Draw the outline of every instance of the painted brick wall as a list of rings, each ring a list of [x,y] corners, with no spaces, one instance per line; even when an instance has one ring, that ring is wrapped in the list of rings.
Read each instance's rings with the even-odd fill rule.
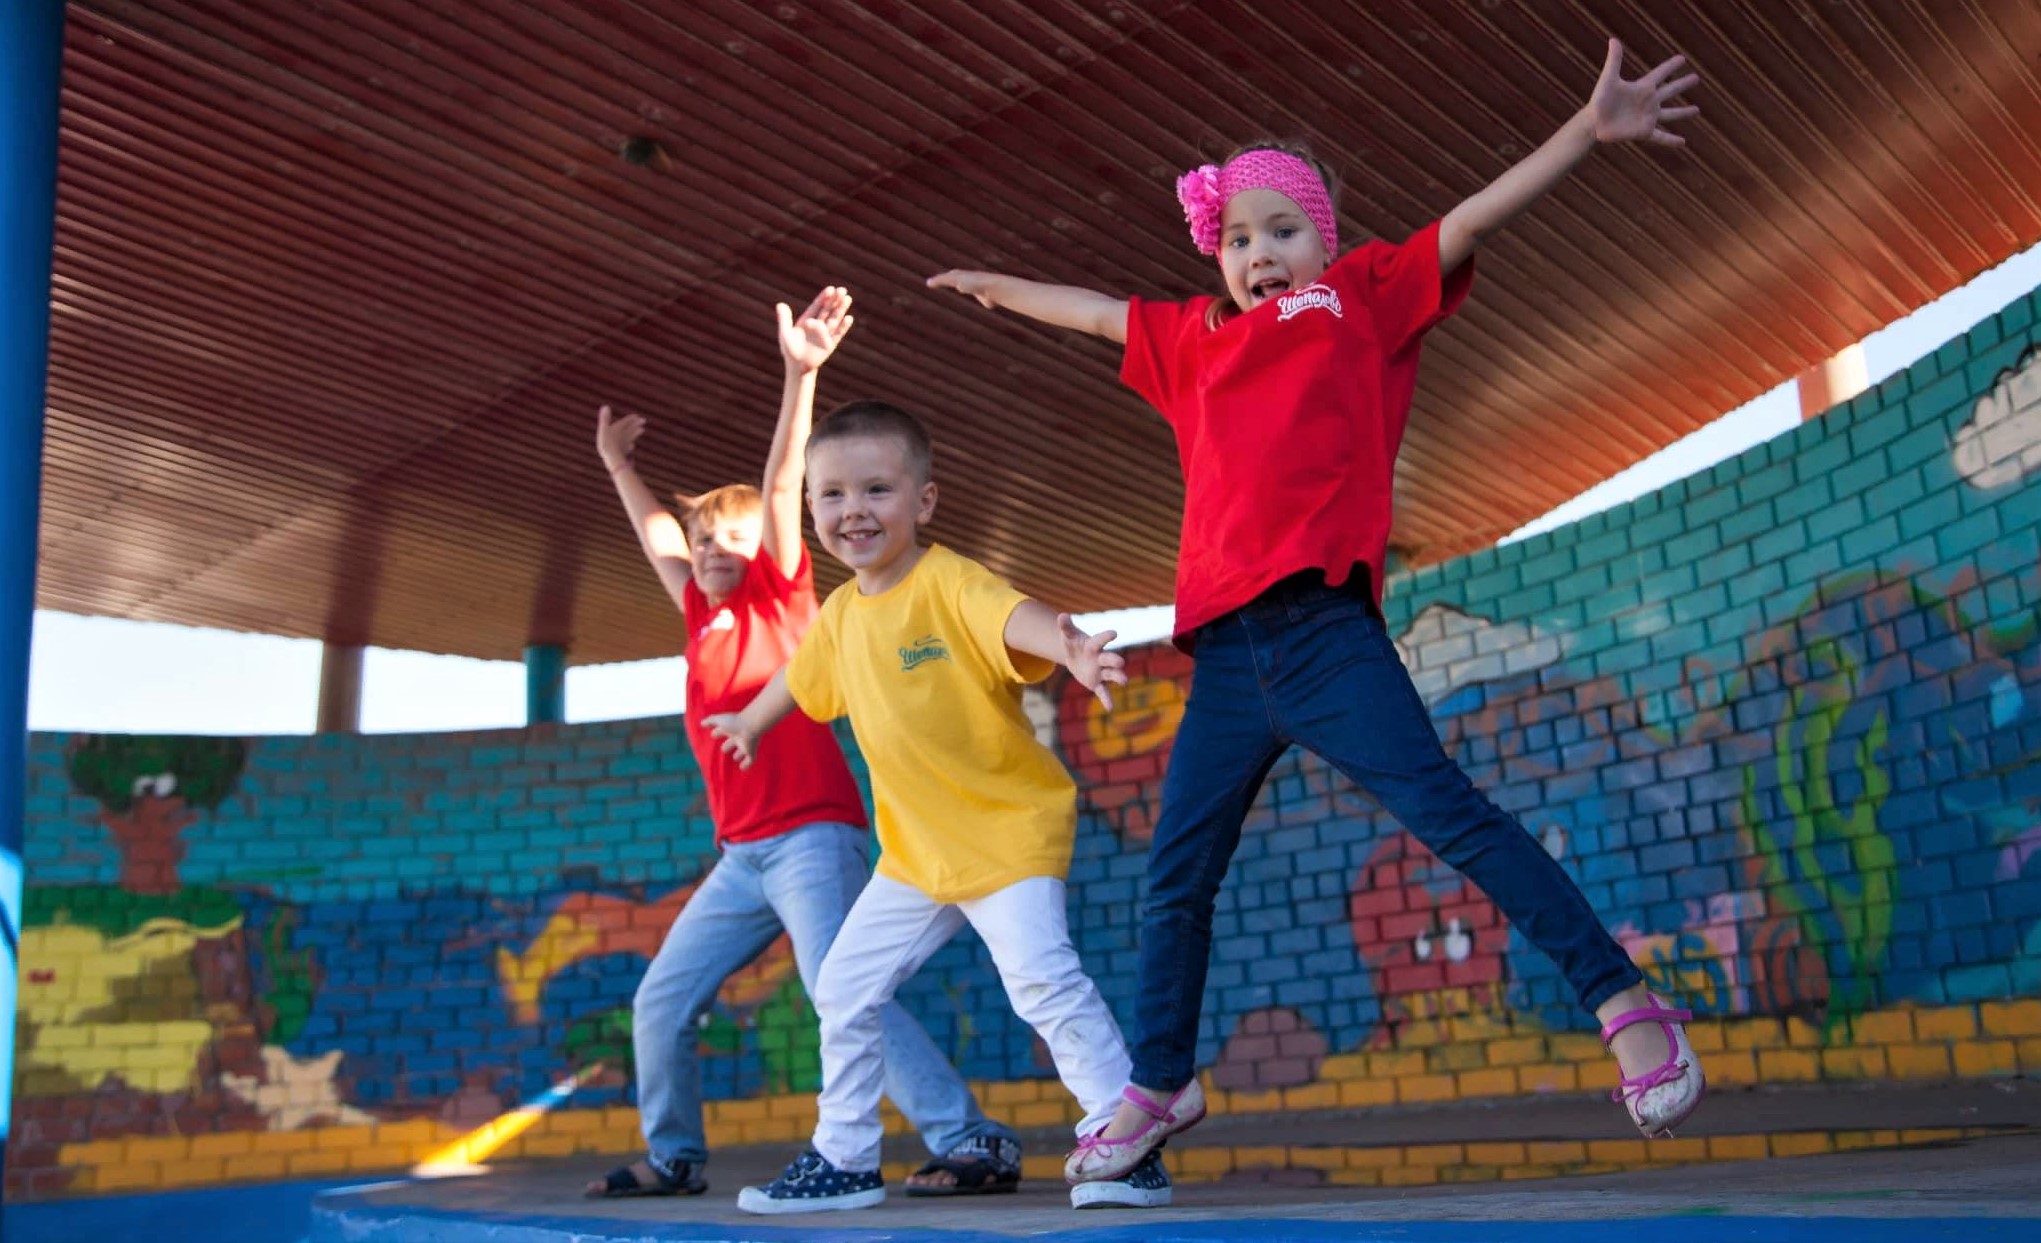
[[[2041,1073],[2041,626],[2040,366],[2032,295],[1877,389],[1784,437],[1652,496],[1555,533],[1399,578],[1388,618],[1450,750],[1571,871],[1656,984],[1708,1016],[1693,1033],[1719,1083]],[[16,1116],[6,1175],[13,1195],[302,1175],[476,1155],[503,1137],[502,1113],[567,1081],[573,1095],[502,1150],[525,1156],[633,1146],[626,1008],[642,964],[712,858],[699,780],[673,719],[488,734],[249,740],[37,736],[32,743]],[[1222,903],[1202,1044],[1218,1109],[1408,1102],[1604,1086],[1610,1070],[1554,971],[1357,789],[1312,757],[1282,760],[1254,811]],[[1124,1017],[1132,989],[1136,906],[1161,773],[1186,693],[1188,663],[1170,648],[1139,650],[1125,708],[1102,718],[1077,687],[1053,683],[1032,700],[1039,727],[1078,772],[1085,799],[1071,898],[1082,952]],[[727,987],[703,1028],[714,1142],[794,1140],[812,1121],[814,1024],[782,944]],[[998,1112],[1024,1125],[1070,1116],[1036,1041],[1010,1014],[983,950],[966,934],[903,994]]]

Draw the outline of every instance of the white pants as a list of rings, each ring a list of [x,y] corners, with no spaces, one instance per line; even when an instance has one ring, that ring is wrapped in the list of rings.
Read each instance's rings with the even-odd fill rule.
[[[814,1001],[819,1016],[822,1075],[814,1148],[839,1169],[864,1172],[879,1168],[882,1134],[880,1106],[884,1082],[880,1014],[900,986],[969,921],[988,947],[1014,1011],[1045,1040],[1061,1080],[1085,1110],[1080,1136],[1109,1122],[1132,1068],[1121,1030],[1092,980],[1086,975],[1068,932],[1065,882],[1051,877],[1030,878],[980,898],[954,904],[940,904],[915,888],[876,874],[850,909],[822,965]]]

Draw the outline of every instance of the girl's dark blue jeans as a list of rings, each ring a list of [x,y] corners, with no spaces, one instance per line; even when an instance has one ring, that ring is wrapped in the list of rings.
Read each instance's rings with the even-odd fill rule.
[[[1251,805],[1274,762],[1293,743],[1314,752],[1375,797],[1413,836],[1485,892],[1512,926],[1555,962],[1589,1011],[1643,978],[1605,928],[1575,883],[1533,836],[1478,789],[1445,752],[1426,708],[1364,591],[1327,587],[1321,574],[1286,578],[1254,601],[1198,630],[1191,690],[1164,780],[1161,810],[1152,840],[1140,941],[1133,1081],[1144,1088],[1172,1093],[1192,1079],[1217,896]]]

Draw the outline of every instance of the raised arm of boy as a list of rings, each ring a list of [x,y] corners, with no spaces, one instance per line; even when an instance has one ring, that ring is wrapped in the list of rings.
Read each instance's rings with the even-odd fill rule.
[[[1119,653],[1105,650],[1117,633],[1109,630],[1094,635],[1085,633],[1068,613],[1060,614],[1038,600],[1026,599],[1013,609],[1004,628],[1004,640],[1008,648],[1064,665],[1081,685],[1092,691],[1109,711],[1114,706],[1110,686],[1126,684],[1125,659]]]
[[[1638,78],[1626,81],[1622,76],[1624,53],[1621,42],[1612,38],[1601,74],[1587,104],[1535,151],[1448,213],[1441,222],[1439,238],[1441,272],[1450,272],[1470,257],[1482,240],[1504,226],[1560,183],[1597,145],[1641,141],[1668,147],[1684,146],[1685,139],[1668,128],[1671,123],[1697,114],[1698,106],[1678,104],[1679,97],[1700,82],[1697,73],[1673,77],[1686,64],[1684,56],[1673,56]]]
[[[929,288],[949,289],[973,297],[988,308],[1003,309],[1056,326],[1090,333],[1124,345],[1128,308],[1127,300],[1080,287],[1053,285],[1002,274],[965,270],[950,270],[927,279]]]
[[[604,405],[598,410],[597,450],[622,502],[644,554],[678,609],[683,608],[684,592],[693,572],[687,538],[680,523],[638,475],[631,455],[647,423],[640,415],[613,416],[610,406]]]
[[[797,319],[785,303],[777,304],[778,337],[785,367],[782,403],[761,486],[764,514],[761,553],[771,559],[785,577],[792,578],[800,565],[802,493],[806,446],[811,431],[817,374],[854,323],[849,292],[833,285],[820,291]]]

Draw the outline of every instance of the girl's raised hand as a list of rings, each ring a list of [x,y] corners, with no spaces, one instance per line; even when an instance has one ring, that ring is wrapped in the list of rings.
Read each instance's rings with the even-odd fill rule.
[[[855,322],[850,312],[852,297],[844,287],[831,286],[821,290],[797,319],[785,303],[776,304],[779,334],[783,356],[790,365],[804,371],[817,371],[827,360]]]
[[[996,306],[991,295],[992,286],[1000,278],[994,273],[968,270],[950,270],[928,278],[926,283],[930,288],[951,290],[973,297],[988,309]]]
[[[1699,107],[1676,103],[1681,95],[1699,84],[1699,75],[1691,72],[1675,79],[1673,75],[1686,65],[1685,56],[1675,55],[1635,80],[1622,79],[1624,51],[1620,40],[1610,39],[1608,55],[1588,105],[1598,143],[1645,141],[1670,148],[1685,145],[1685,138],[1669,129],[1668,124],[1698,114]]]

